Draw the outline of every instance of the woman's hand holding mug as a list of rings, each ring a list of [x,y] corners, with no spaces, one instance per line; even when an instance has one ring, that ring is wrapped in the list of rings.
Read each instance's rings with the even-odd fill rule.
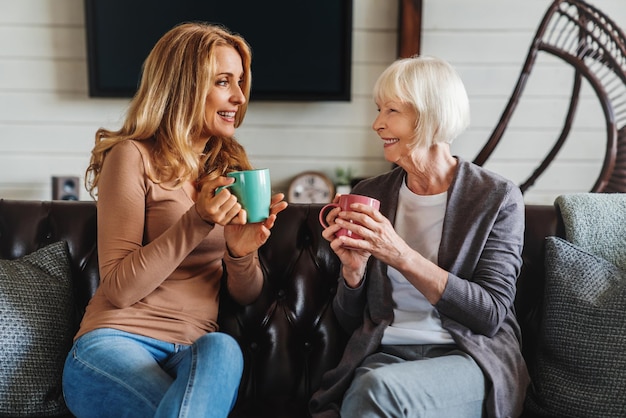
[[[354,194],[342,194],[335,201],[326,205],[320,210],[319,217],[319,222],[326,230],[330,225],[327,218],[328,217],[332,218],[330,222],[334,222],[334,219],[339,212],[344,211],[351,211],[351,205],[357,203],[363,204],[371,207],[377,210],[380,208],[380,202],[376,199],[366,196]],[[340,228],[335,234],[336,237],[345,236],[355,239],[362,239],[362,237],[356,233],[346,228]],[[335,211],[334,216],[330,215],[331,210],[339,207],[340,211]]]

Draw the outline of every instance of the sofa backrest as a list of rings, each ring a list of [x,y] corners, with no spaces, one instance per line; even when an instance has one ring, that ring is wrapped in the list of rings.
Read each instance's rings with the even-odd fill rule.
[[[99,283],[99,278],[96,243],[97,223],[95,202],[57,201],[24,201],[0,199],[0,259],[13,259],[23,256],[54,242],[66,241],[70,252],[72,272],[74,283],[77,318],[81,318],[85,308]]]
[[[235,416],[307,416],[306,406],[312,392],[319,386],[322,374],[336,365],[340,360],[347,338],[332,314],[331,301],[336,290],[340,267],[338,259],[330,249],[327,241],[322,238],[318,215],[322,205],[290,204],[288,208],[280,214],[267,244],[260,248],[259,255],[266,279],[266,284],[259,299],[249,307],[243,308],[224,297],[220,311],[220,329],[236,337],[243,349],[245,360],[244,376],[240,388],[240,396],[235,412]]]
[[[222,330],[232,335],[240,342],[245,358],[245,368],[237,405],[231,416],[252,416],[283,417],[306,416],[306,406],[312,392],[319,386],[323,373],[336,365],[342,356],[347,337],[333,316],[331,302],[336,289],[340,266],[338,260],[322,237],[318,214],[322,205],[291,204],[279,217],[267,244],[258,253],[267,280],[260,298],[250,306],[240,307],[226,296],[222,300],[219,321]],[[15,259],[59,240],[68,242],[75,285],[78,318],[82,317],[86,305],[99,283],[96,243],[96,204],[92,202],[53,201],[49,202],[0,200],[0,259]],[[558,234],[561,228],[558,214],[554,206],[528,206],[526,212],[524,263],[518,283],[516,310],[523,331],[525,353],[535,344],[540,318],[544,279],[543,251],[545,236]]]
[[[247,307],[241,307],[224,295],[219,320],[222,331],[230,333],[239,341],[245,355],[245,368],[237,406],[232,416],[306,416],[306,405],[312,391],[318,387],[323,373],[338,363],[347,338],[332,315],[331,301],[336,289],[339,266],[338,261],[322,236],[317,214],[323,205],[300,205],[292,204],[279,217],[268,243],[260,251],[259,255],[267,280],[259,300]],[[97,223],[95,202],[0,200],[0,259],[14,259],[30,253],[51,243],[62,240],[67,241],[70,254],[77,306],[77,318],[81,318],[85,307],[99,283],[96,242]]]

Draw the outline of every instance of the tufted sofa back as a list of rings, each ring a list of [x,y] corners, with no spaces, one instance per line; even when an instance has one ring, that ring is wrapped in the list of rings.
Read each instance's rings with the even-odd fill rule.
[[[245,358],[245,368],[237,406],[234,412],[234,416],[293,417],[307,417],[306,404],[312,392],[318,387],[323,373],[337,364],[342,354],[347,339],[332,314],[331,301],[336,289],[340,263],[322,236],[317,214],[323,205],[302,205],[292,204],[281,214],[267,243],[260,249],[259,256],[266,280],[261,296],[254,304],[244,308],[239,307],[227,298],[222,299],[220,319],[221,330],[233,335],[240,342]]]
[[[232,335],[240,342],[245,358],[245,368],[237,405],[230,417],[305,417],[307,402],[311,394],[319,385],[322,374],[337,363],[342,353],[346,338],[333,316],[330,302],[335,291],[339,268],[338,261],[322,236],[317,214],[322,205],[299,205],[291,204],[279,217],[268,242],[260,251],[260,257],[266,280],[262,294],[256,302],[246,307],[240,307],[224,294],[219,319],[221,330]],[[96,206],[95,202],[39,201],[22,201],[0,200],[0,259],[15,259],[59,240],[67,241],[70,252],[75,292],[77,318],[81,318],[85,307],[99,283],[96,242]]]
[[[72,277],[74,284],[77,318],[82,318],[86,306],[99,283],[99,276],[96,243],[97,223],[95,202],[57,201],[21,201],[0,199],[0,259],[16,259],[54,242],[67,241],[71,259]]]
[[[245,366],[238,401],[230,418],[302,418],[307,416],[307,403],[310,396],[319,386],[323,373],[339,363],[347,338],[332,315],[331,301],[336,289],[340,265],[338,260],[321,235],[318,214],[322,205],[291,205],[279,216],[268,242],[260,249],[259,256],[265,275],[265,284],[260,298],[248,307],[240,307],[223,294],[219,320],[221,330],[235,336],[244,352]],[[94,202],[40,201],[20,201],[0,200],[0,259],[15,259],[59,240],[67,241],[70,253],[74,281],[77,318],[80,318],[99,281],[96,244],[96,206]],[[538,333],[544,280],[543,253],[545,236],[559,234],[562,229],[559,215],[553,206],[527,206],[524,254],[524,265],[519,279],[516,306],[524,337],[524,353],[531,366],[532,356],[527,355],[535,344]]]

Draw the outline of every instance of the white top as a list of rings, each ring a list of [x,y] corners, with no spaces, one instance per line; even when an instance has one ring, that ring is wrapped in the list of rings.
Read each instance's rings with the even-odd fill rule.
[[[440,318],[437,311],[428,301],[402,274],[392,267],[388,267],[387,272],[392,284],[392,296],[394,303],[394,322],[386,329],[381,344],[386,345],[435,344],[452,344],[453,340],[450,334],[442,327]],[[406,241],[409,246],[431,261],[437,263],[447,200],[447,192],[435,195],[417,195],[410,191],[406,184],[406,178],[399,192],[398,206],[395,227],[396,232]]]

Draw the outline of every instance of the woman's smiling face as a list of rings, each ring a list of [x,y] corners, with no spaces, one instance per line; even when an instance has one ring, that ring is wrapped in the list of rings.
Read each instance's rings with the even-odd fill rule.
[[[240,106],[246,102],[246,98],[241,89],[240,84],[244,74],[242,60],[238,52],[233,48],[229,46],[217,46],[215,52],[217,65],[215,78],[206,99],[206,107],[205,111],[209,134],[213,136],[230,137],[234,135],[235,131],[235,116]]]
[[[381,100],[380,104],[377,100],[378,115],[374,121],[372,127],[383,141],[385,160],[395,163],[401,159],[410,155],[415,141],[415,130],[417,122],[417,114],[413,107],[409,105],[396,100]]]

